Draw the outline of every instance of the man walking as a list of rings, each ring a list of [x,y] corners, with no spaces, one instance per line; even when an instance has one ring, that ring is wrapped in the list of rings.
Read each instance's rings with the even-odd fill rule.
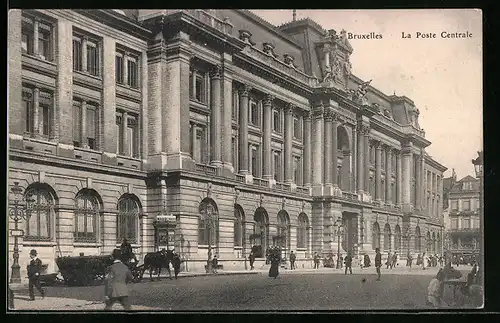
[[[345,258],[345,273],[346,275],[349,268],[350,274],[352,274],[352,257],[350,253],[351,252],[348,252]]]
[[[378,248],[376,248],[375,264],[377,275],[377,279],[375,280],[380,281],[381,279],[380,280],[381,275],[381,271],[380,268],[382,264],[381,261],[381,256],[380,249]]]
[[[133,280],[133,276],[127,266],[121,262],[121,250],[115,249],[112,254],[114,261],[112,265],[107,268],[107,271],[105,287],[105,310],[111,310],[114,303],[119,302],[125,310],[130,310],[131,306],[129,302],[129,293],[127,283]]]
[[[392,270],[392,259],[390,251],[387,255],[386,269],[387,269],[391,268]]]
[[[250,270],[253,270],[254,268],[255,256],[253,252],[251,252],[249,256]]]
[[[175,252],[173,258],[172,262],[174,270],[175,279],[177,279],[179,272],[180,272],[181,260],[178,254],[176,253]]]
[[[292,270],[296,269],[295,268],[296,255],[292,252],[294,251],[291,251],[290,256],[291,271]]]
[[[35,301],[34,290],[35,286],[44,299],[45,293],[40,284],[40,273],[42,269],[42,261],[37,258],[37,252],[34,248],[30,252],[30,256],[31,260],[27,267],[27,272],[29,280],[29,291],[30,301]]]

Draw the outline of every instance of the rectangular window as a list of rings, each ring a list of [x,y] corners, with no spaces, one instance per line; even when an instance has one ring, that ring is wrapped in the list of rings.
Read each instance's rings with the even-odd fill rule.
[[[137,117],[133,116],[128,118],[127,123],[127,131],[128,149],[130,156],[135,158],[139,157],[139,153],[138,144],[139,140],[138,135],[138,122]]]
[[[123,57],[121,54],[117,54],[115,58],[115,66],[116,70],[115,72],[116,82],[120,84],[123,84]]]
[[[463,200],[462,204],[462,208],[464,211],[468,211],[471,210],[470,205],[470,200]]]
[[[206,163],[207,161],[207,150],[206,137],[205,128],[199,125],[198,124],[196,128],[195,149],[194,154],[195,158],[195,162],[196,161],[200,163]]]
[[[250,115],[250,120],[251,124],[258,127],[259,126],[258,109],[258,105],[256,101],[252,100],[250,102],[250,111],[249,109]]]
[[[460,226],[464,229],[470,229],[470,218],[463,218],[461,222],[462,226]]]
[[[458,229],[458,219],[456,218],[452,218],[451,221],[451,229],[456,229],[454,230]]]
[[[75,100],[73,102],[73,143],[75,147],[82,147],[81,132],[81,121],[82,105],[81,101]]]
[[[33,108],[34,104],[33,103],[33,93],[31,89],[29,88],[23,88],[22,93],[23,106],[25,113],[25,132],[30,133],[30,134],[34,132]]]
[[[30,18],[24,17],[22,19],[22,31],[21,29],[22,37],[22,41],[21,45],[22,51],[24,54],[33,55],[33,39],[34,31],[33,22]]]
[[[97,148],[97,141],[96,143],[97,133],[96,131],[97,127],[97,122],[98,118],[97,113],[97,106],[91,104],[87,104],[86,109],[86,134],[87,138],[86,139],[89,149],[96,150]]]
[[[300,178],[301,171],[300,173],[301,168],[300,161],[300,157],[295,157],[294,160],[293,168],[294,178],[294,182],[298,185],[302,185],[301,176]]]
[[[257,149],[255,146],[251,146],[251,150],[250,148],[251,154],[251,166],[252,174],[254,177],[258,177],[258,167],[257,169],[258,164],[257,153]]]
[[[274,108],[273,109],[273,131],[276,132],[280,133],[281,131],[281,130],[280,111],[278,109]]]
[[[273,159],[274,157],[273,164],[273,172],[274,178],[277,182],[281,182],[282,179],[281,174],[281,152],[277,151],[275,151],[274,154]]]
[[[128,73],[127,76],[128,78],[127,83],[130,87],[134,88],[138,88],[138,68],[137,59],[128,57],[127,62],[127,69]]]
[[[293,119],[293,134],[294,138],[299,139],[301,139],[301,132],[300,125],[300,121],[298,117],[294,116]]]
[[[451,203],[451,210],[453,211],[457,211],[458,209],[458,201],[454,200],[452,200]]]
[[[123,143],[122,124],[122,116],[120,115],[116,115],[115,129],[116,133],[117,142],[116,151],[117,154],[121,154],[123,150]]]
[[[29,55],[34,55],[41,59],[49,61],[53,60],[52,50],[53,42],[52,38],[53,32],[53,28],[52,24],[41,20],[37,18],[38,20],[35,24],[34,18],[30,17],[22,16],[21,44],[22,52]],[[34,31],[35,25],[37,25],[38,39],[34,39],[35,35]],[[38,47],[38,52],[34,53],[35,49],[34,43],[36,40]]]
[[[99,60],[99,49],[97,43],[91,42],[92,41],[87,41],[87,69],[89,74],[96,76],[100,75],[99,71],[100,67]]]
[[[74,37],[73,38],[73,70],[78,71],[82,71],[82,43],[80,38]]]
[[[204,75],[200,75],[199,72],[196,75],[194,92],[195,98],[195,100],[202,103],[206,103],[206,96],[205,83],[205,79]]]
[[[39,100],[39,130],[42,135],[47,137],[50,136],[52,124],[51,119],[53,106],[52,93],[40,91]]]
[[[43,59],[44,60],[52,61],[52,46],[51,42],[52,38],[52,33],[51,26],[43,23],[39,22],[38,43],[39,58]]]

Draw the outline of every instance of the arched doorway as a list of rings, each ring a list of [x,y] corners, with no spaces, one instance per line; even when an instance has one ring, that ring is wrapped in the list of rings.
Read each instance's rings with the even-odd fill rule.
[[[391,229],[389,224],[387,222],[384,227],[384,251],[391,251]]]
[[[351,185],[350,181],[351,177],[351,159],[352,159],[350,147],[350,143],[349,136],[345,127],[340,125],[337,129],[337,145],[338,151],[337,156],[339,156],[342,161],[339,169],[338,170],[338,186],[344,191],[348,191],[351,189]]]
[[[400,252],[401,250],[401,230],[399,225],[396,225],[395,230],[395,239],[394,244],[395,242],[394,250]]]
[[[307,259],[309,252],[309,237],[310,227],[308,218],[306,214],[305,213],[301,213],[298,218],[297,237],[297,249],[305,249],[306,252],[305,255]]]
[[[280,210],[277,216],[277,236],[273,240],[273,244],[280,247],[282,251],[282,258],[286,261],[289,249],[290,225],[290,221],[288,213],[284,210]]]
[[[268,235],[269,237],[269,220],[267,211],[262,207],[260,207],[255,210],[254,217],[255,224],[254,229],[254,233],[251,235],[252,249],[255,253],[256,258],[260,258],[265,257],[265,252],[268,246],[269,242]]]
[[[378,248],[380,248],[380,227],[377,221],[373,224],[372,233],[372,246],[374,250]]]
[[[415,252],[421,253],[421,234],[419,226],[418,225],[415,229],[415,238],[414,236],[415,242]]]
[[[239,204],[235,204],[234,207],[234,234],[233,232],[234,240],[234,247],[240,247],[244,248],[245,237],[244,218],[244,212],[242,208]]]
[[[213,200],[209,198],[205,198],[199,205],[199,234],[198,245],[206,246],[210,249],[214,246],[218,252],[219,239],[219,217],[218,208],[216,204]]]

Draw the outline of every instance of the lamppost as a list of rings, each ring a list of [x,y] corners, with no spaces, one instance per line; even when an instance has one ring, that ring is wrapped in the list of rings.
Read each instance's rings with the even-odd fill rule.
[[[478,150],[478,157],[472,160],[472,164],[474,165],[475,172],[480,181],[479,195],[479,220],[480,226],[479,230],[480,236],[480,250],[479,261],[480,265],[478,279],[479,284],[482,284],[484,275],[483,276],[484,270],[484,228],[483,223],[484,223],[483,200],[483,152]]]
[[[211,204],[207,204],[206,207],[205,211],[206,219],[205,217],[206,224],[208,231],[208,242],[207,263],[207,267],[206,272],[208,273],[212,272],[212,264],[211,260],[212,256],[211,237],[211,233],[213,224],[213,207]]]
[[[14,195],[14,200],[9,211],[9,216],[14,222],[14,229],[9,232],[14,238],[13,260],[10,283],[21,283],[20,271],[19,258],[19,253],[18,238],[24,236],[24,231],[18,228],[18,223],[23,220],[27,220],[29,218],[29,214],[26,213],[25,205],[21,200],[23,189],[18,186],[19,182],[14,182],[14,185],[11,189],[11,191]]]
[[[340,239],[344,229],[344,226],[342,222],[342,218],[340,217],[338,217],[336,221],[333,225],[335,230],[337,234],[337,242],[338,246],[337,251],[337,261],[336,268],[339,269],[340,267]]]

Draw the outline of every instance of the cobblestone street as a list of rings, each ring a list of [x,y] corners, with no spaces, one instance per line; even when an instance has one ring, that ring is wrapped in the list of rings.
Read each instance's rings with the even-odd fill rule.
[[[382,269],[382,281],[376,281],[375,269],[371,267],[363,270],[355,267],[353,275],[345,275],[339,270],[324,268],[317,270],[282,270],[278,279],[269,278],[264,270],[258,271],[254,274],[240,273],[222,273],[218,275],[182,277],[176,281],[163,278],[159,281],[150,282],[147,278],[140,283],[130,285],[132,305],[134,310],[198,311],[203,310],[217,311],[236,310],[272,311],[277,310],[323,310],[398,309],[426,309],[427,286],[439,268],[426,269],[414,268],[410,271],[406,268],[399,268],[392,270]],[[17,290],[16,295],[16,309],[23,310],[29,309],[40,310],[65,310],[74,311],[103,309],[104,286],[93,286],[89,287],[47,287],[47,298],[27,303],[28,290]],[[465,274],[469,268],[460,268]],[[116,304],[116,310],[121,308]]]

